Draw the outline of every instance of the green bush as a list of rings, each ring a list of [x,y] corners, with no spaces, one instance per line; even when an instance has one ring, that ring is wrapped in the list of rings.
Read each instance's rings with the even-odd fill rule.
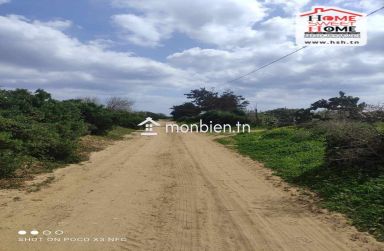
[[[78,142],[80,137],[88,133],[101,135],[107,134],[111,129],[117,126],[132,128],[136,128],[138,124],[144,119],[144,115],[120,111],[112,111],[105,108],[104,106],[80,100],[73,100],[59,101],[52,99],[50,94],[42,90],[38,90],[34,93],[21,89],[14,90],[0,90],[0,178],[12,176],[15,171],[18,167],[22,166],[26,159],[40,162],[50,166],[55,163],[70,163],[79,160],[78,151]]]
[[[10,177],[19,166],[20,164],[20,160],[18,155],[16,154],[17,150],[19,150],[21,146],[21,142],[16,140],[12,140],[11,135],[10,133],[6,132],[0,132],[0,177]]]
[[[271,110],[264,112],[263,111],[264,116],[269,120],[265,121],[268,126],[277,127],[287,126],[294,125],[295,123],[295,119],[297,115],[297,109],[278,108],[276,109]]]
[[[14,152],[9,150],[4,150],[4,149],[0,151],[0,178],[5,177],[9,177],[13,176],[14,172],[20,167],[21,163],[21,162],[18,156],[16,156]]]
[[[384,134],[378,130],[375,126],[365,123],[353,121],[330,121],[319,124],[325,133],[326,137],[326,159],[329,166],[333,166],[341,168],[357,168],[366,171],[377,171],[377,167],[384,166]]]
[[[112,129],[114,125],[111,112],[103,108],[103,106],[92,103],[86,102],[80,102],[79,105],[82,117],[87,125],[88,125],[88,129],[91,134],[101,135],[106,134],[107,131]]]
[[[137,128],[139,123],[141,123],[145,118],[146,117],[142,116],[132,113],[124,111],[116,111],[112,112],[112,119],[114,126],[117,126],[129,128]]]

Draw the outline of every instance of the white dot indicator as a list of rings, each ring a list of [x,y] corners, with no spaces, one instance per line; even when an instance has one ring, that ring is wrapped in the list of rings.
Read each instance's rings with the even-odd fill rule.
[[[47,236],[51,235],[51,231],[47,230],[45,230],[41,233],[43,233],[43,235]]]
[[[40,233],[36,230],[32,230],[30,233],[32,234],[30,235],[37,235]]]
[[[17,234],[22,235],[26,235],[27,232],[25,230],[21,230],[17,232],[19,233]]]
[[[61,235],[65,232],[61,230],[60,230],[56,230],[55,233],[57,235]]]

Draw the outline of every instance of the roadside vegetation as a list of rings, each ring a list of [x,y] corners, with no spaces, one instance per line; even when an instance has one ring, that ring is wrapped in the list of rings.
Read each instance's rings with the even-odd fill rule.
[[[348,216],[353,224],[362,231],[366,231],[372,234],[379,240],[384,241],[384,118],[384,109],[380,106],[370,106],[359,102],[359,98],[347,96],[341,91],[339,96],[325,100],[320,100],[314,103],[307,109],[287,109],[283,108],[261,113],[248,112],[249,119],[265,130],[259,130],[250,134],[239,134],[234,136],[218,139],[220,143],[230,145],[243,154],[264,163],[266,167],[271,168],[278,176],[295,185],[304,186],[317,193],[321,199],[321,205],[331,210],[343,213]]]
[[[186,102],[180,105],[173,106],[171,114],[174,120],[179,122],[194,123],[201,121],[208,124],[211,120],[215,124],[227,124],[234,125],[238,122],[242,123],[246,123],[248,120],[245,109],[249,103],[244,97],[237,95],[232,90],[227,90],[220,94],[214,90],[208,90],[205,88],[201,88],[192,90],[185,95],[191,102]]]
[[[84,159],[84,151],[92,149],[90,143],[87,147],[82,144],[83,138],[92,136],[94,142],[97,138],[114,139],[121,139],[123,134],[131,132],[148,114],[144,112],[132,112],[132,101],[116,97],[109,99],[106,106],[99,104],[92,98],[83,98],[60,101],[53,99],[50,94],[40,89],[32,93],[24,89],[15,90],[0,90],[0,179],[22,179],[34,173],[45,172],[64,164],[79,162]],[[165,115],[156,115],[160,118]]]

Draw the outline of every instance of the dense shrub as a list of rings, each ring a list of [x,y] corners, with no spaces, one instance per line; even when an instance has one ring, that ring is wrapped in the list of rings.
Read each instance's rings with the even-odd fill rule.
[[[137,124],[143,120],[144,116],[129,112],[108,110],[104,106],[80,100],[73,100],[59,101],[52,99],[50,94],[42,90],[38,90],[33,93],[23,89],[17,89],[15,90],[0,90],[0,177],[7,177],[12,175],[16,169],[22,165],[24,159],[39,161],[47,164],[51,162],[70,163],[78,160],[78,142],[80,137],[88,133],[95,134],[105,134],[114,127],[118,126],[132,128],[136,128]]]
[[[17,168],[19,168],[21,163],[20,159],[16,156],[14,152],[13,152],[9,150],[3,149],[0,152],[0,178],[3,177],[9,177],[13,175]]]
[[[295,124],[295,118],[297,111],[297,109],[278,108],[279,109],[275,109],[264,112],[265,116],[270,120],[268,125],[273,126],[279,127],[293,125]]]
[[[87,125],[88,125],[88,129],[91,134],[95,134],[100,135],[105,134],[108,130],[112,129],[114,125],[113,123],[112,112],[109,111],[103,108],[103,106],[93,103],[81,102],[79,105],[82,117]]]
[[[114,126],[117,126],[129,128],[137,128],[137,125],[141,122],[142,122],[145,117],[141,115],[136,114],[124,111],[116,111],[111,113],[112,119]],[[156,118],[152,117],[153,119],[157,120],[158,118],[157,116]]]
[[[12,135],[8,132],[0,132],[0,177],[6,177],[11,176],[16,169],[17,169],[20,164],[20,160],[16,153],[20,148],[21,146],[21,142],[16,140],[12,140]]]
[[[375,128],[376,127],[366,123],[352,121],[330,121],[321,123],[319,127],[325,132],[326,138],[326,159],[329,166],[333,166],[362,169],[366,171],[377,171],[377,167],[384,166],[384,134]]]

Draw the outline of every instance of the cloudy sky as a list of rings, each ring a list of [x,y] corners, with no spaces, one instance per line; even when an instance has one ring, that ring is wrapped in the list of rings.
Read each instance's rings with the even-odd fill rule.
[[[0,85],[4,88],[26,88],[32,90],[42,88],[52,93],[55,98],[62,99],[86,96],[95,96],[103,100],[111,96],[123,96],[135,100],[135,109],[169,113],[169,107],[184,101],[183,93],[191,89],[200,87],[215,88],[220,91],[229,88],[246,97],[251,103],[249,109],[257,105],[262,110],[281,107],[305,107],[317,99],[335,96],[340,89],[351,95],[360,96],[363,101],[375,104],[384,102],[384,10],[368,18],[368,45],[362,47],[308,48],[272,66],[238,81],[227,82],[299,47],[295,45],[294,36],[295,28],[294,17],[298,11],[308,11],[314,5],[338,6],[367,13],[384,5],[384,1],[374,0],[336,0],[332,1],[286,0],[196,0],[192,1],[170,0],[87,0],[76,1],[56,0],[0,0]]]

